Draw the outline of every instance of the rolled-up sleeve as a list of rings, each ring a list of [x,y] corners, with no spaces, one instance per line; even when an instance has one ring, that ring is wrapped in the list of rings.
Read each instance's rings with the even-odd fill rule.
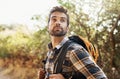
[[[73,66],[76,70],[80,72],[85,76],[86,76],[87,79],[107,79],[106,75],[104,73],[101,68],[97,65],[91,57],[89,53],[83,48],[81,47],[77,47],[79,48],[76,48],[70,51],[70,61],[72,62]]]

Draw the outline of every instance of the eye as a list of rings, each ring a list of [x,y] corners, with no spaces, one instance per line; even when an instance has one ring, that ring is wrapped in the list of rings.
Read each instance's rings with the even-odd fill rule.
[[[54,17],[52,17],[51,20],[52,22],[56,22],[58,20]]]
[[[55,22],[56,22],[56,18],[52,18],[52,21]]]
[[[62,22],[66,22],[68,20],[64,17],[63,17],[59,20]]]
[[[62,19],[59,21],[64,22],[65,22],[65,19]]]

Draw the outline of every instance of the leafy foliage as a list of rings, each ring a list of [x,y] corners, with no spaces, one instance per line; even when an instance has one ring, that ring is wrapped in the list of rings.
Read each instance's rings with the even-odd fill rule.
[[[119,52],[120,46],[120,1],[118,0],[80,0],[82,1],[74,0],[57,0],[61,6],[63,6],[68,9],[68,13],[70,16],[70,26],[69,24],[70,29],[68,35],[77,34],[75,35],[80,35],[87,38],[90,41],[97,46],[97,47],[99,51],[99,57],[98,64],[104,71],[110,79],[116,79],[120,78],[119,73],[120,75],[120,62],[119,64],[120,56],[120,50]],[[2,74],[3,75],[7,76],[12,79],[36,79],[37,77],[37,72],[40,67],[42,67],[42,59],[44,59],[46,55],[47,49],[47,44],[48,44],[50,40],[49,35],[47,31],[47,27],[39,28],[38,27],[39,31],[31,32],[27,27],[27,26],[20,24],[15,24],[9,25],[3,24],[5,25],[0,25],[0,69],[0,78]],[[34,20],[39,21],[43,20],[40,15],[36,15],[31,19]],[[45,19],[44,21],[47,23]],[[16,73],[19,73],[15,75],[14,75]]]
[[[13,25],[15,24],[8,26],[1,25],[3,26],[0,28],[4,28],[4,30],[1,30],[0,35],[1,39],[0,37],[0,68],[3,68],[0,71],[1,75],[0,76],[2,78],[1,74],[2,75],[4,76],[8,76],[11,79],[35,79],[37,78],[37,74],[39,67],[40,67],[44,64],[41,63],[47,51],[48,50],[44,50],[48,47],[45,46],[48,44],[49,40],[47,31],[46,31],[47,29],[45,28],[34,33],[28,32],[30,31],[26,28],[27,26],[16,24],[18,25]],[[14,27],[11,29],[7,27],[9,27]],[[21,72],[25,71],[24,72],[24,73]],[[16,73],[18,74],[15,74]],[[12,76],[13,75],[15,76]]]
[[[60,2],[61,6],[63,6],[68,9],[71,18],[70,27],[70,31],[74,34],[80,35],[88,38],[88,40],[89,40],[97,46],[99,51],[99,59],[98,63],[101,68],[105,71],[108,77],[108,78],[112,79],[116,78],[115,79],[119,78],[118,73],[120,73],[119,69],[120,67],[118,61],[119,59],[120,61],[120,55],[118,55],[119,51],[119,44],[120,42],[119,35],[120,37],[119,32],[120,23],[119,25],[120,19],[120,1],[118,0],[100,0],[102,1],[96,0],[91,0],[93,1],[87,0],[83,0],[79,1],[75,0],[65,0],[67,1],[62,0],[58,0],[59,4]]]

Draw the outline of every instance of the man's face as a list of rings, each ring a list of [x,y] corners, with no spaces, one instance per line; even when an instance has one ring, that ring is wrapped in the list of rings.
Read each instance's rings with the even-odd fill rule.
[[[63,36],[67,33],[68,29],[67,22],[67,17],[64,13],[60,12],[53,12],[50,17],[50,20],[48,24],[48,30],[50,34],[50,35],[60,37],[58,36]]]

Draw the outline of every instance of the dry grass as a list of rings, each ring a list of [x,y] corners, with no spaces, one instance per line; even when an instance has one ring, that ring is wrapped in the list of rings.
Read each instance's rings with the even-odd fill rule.
[[[40,64],[39,59],[32,57],[27,57],[29,58],[25,57],[13,57],[11,58],[0,58],[0,79],[37,79],[38,75],[37,72],[38,74],[38,70],[40,66]]]

